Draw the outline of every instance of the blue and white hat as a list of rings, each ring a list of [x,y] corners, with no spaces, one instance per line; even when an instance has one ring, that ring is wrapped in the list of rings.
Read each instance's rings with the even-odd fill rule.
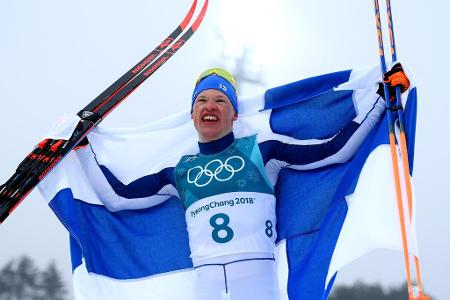
[[[192,111],[195,100],[202,91],[209,89],[214,89],[221,92],[225,94],[230,101],[236,113],[238,113],[238,109],[237,92],[235,86],[235,82],[234,78],[230,73],[225,70],[218,68],[213,68],[205,71],[201,73],[196,83],[193,93],[192,98],[191,111]]]

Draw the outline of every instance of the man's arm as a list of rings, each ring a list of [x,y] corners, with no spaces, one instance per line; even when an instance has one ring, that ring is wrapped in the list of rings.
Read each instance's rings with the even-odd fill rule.
[[[353,156],[361,144],[380,119],[385,109],[385,101],[377,91],[369,85],[368,88],[361,87],[353,92],[352,96],[354,108],[357,114],[355,118],[349,122],[334,135],[326,139],[298,140],[292,137],[285,135],[265,132],[258,137],[261,151],[266,165],[270,160],[270,164],[277,169],[284,167],[288,167],[301,170],[317,168],[332,164],[345,162]],[[409,87],[409,81],[400,65],[396,64],[389,72],[385,74],[384,79],[390,90],[396,86],[400,86],[402,91],[406,91]],[[321,101],[331,96],[323,94],[318,96],[317,100]],[[368,80],[361,77],[362,78],[354,81]],[[328,118],[328,116],[321,114],[322,117]],[[321,126],[317,124],[311,124],[314,126]],[[292,120],[296,125],[297,120]],[[351,85],[344,88],[345,91]],[[329,109],[325,105],[324,110]],[[371,77],[366,75],[367,79]],[[308,115],[305,119],[309,119]]]
[[[272,139],[266,140],[259,143],[265,165],[270,161],[271,164],[275,164],[278,168],[287,167],[303,170],[319,168],[328,165],[345,162],[351,158],[369,133],[378,122],[385,108],[384,100],[379,97],[371,110],[364,120],[359,123],[358,120],[353,120],[332,137],[324,140],[302,141],[286,136],[277,135]]]
[[[84,171],[86,175],[89,179],[94,190],[98,197],[108,210],[113,211],[117,211],[129,209],[141,209],[151,207],[161,203],[173,196],[179,196],[173,184],[173,167],[166,168],[157,173],[145,176],[135,180],[128,184],[123,184],[106,166],[98,164],[95,155],[90,146],[88,146],[77,151]]]

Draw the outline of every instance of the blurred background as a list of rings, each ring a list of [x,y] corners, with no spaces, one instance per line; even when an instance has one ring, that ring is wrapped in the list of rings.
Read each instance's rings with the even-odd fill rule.
[[[151,50],[177,26],[190,6],[190,1],[118,0],[75,1],[61,0],[27,1],[21,0],[5,0],[0,2],[0,131],[0,183],[6,181],[19,163],[64,112],[77,112]],[[340,70],[378,65],[379,61],[374,12],[372,1],[350,0],[333,1],[273,0],[211,0],[209,9],[201,27],[184,47],[101,124],[106,127],[131,127],[145,124],[189,107],[191,94],[195,79],[202,70],[214,66],[226,67],[238,77],[240,95],[248,96],[272,87],[316,75]],[[417,205],[417,228],[425,290],[436,300],[447,300],[445,277],[449,266],[450,198],[449,183],[450,156],[446,115],[450,108],[448,96],[443,91],[448,79],[450,40],[446,31],[450,26],[446,12],[450,11],[450,2],[437,0],[432,3],[416,0],[392,1],[398,56],[410,72],[419,92],[419,100],[414,177]],[[72,299],[70,258],[67,232],[50,210],[38,192],[34,190],[0,229],[0,292],[12,285],[1,285],[12,278],[34,278],[42,287],[57,282],[62,282],[39,292],[43,299],[52,299],[47,295],[66,295],[56,299]],[[339,292],[349,287],[388,297],[401,288],[405,278],[402,254],[393,251],[381,250],[365,256],[341,270],[334,285],[343,287],[332,297],[339,297]]]

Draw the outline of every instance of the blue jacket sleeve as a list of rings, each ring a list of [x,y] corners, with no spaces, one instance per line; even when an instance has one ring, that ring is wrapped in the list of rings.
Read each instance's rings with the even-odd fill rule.
[[[298,140],[292,137],[274,134],[270,135],[266,134],[264,139],[258,142],[265,165],[270,163],[278,168],[287,167],[295,169],[303,170],[319,168],[324,166],[348,161],[356,152],[359,147],[370,132],[376,125],[380,119],[385,109],[384,100],[379,96],[372,108],[365,117],[364,119],[351,121],[330,138],[318,140]]]
[[[115,211],[130,209],[139,209],[151,207],[161,203],[173,196],[179,196],[174,185],[173,167],[166,168],[157,173],[148,175],[137,179],[127,184],[122,183],[106,166],[99,165],[96,160],[95,155],[91,150],[84,154],[85,157],[81,160],[84,172],[91,182],[93,188],[98,197],[108,210]]]

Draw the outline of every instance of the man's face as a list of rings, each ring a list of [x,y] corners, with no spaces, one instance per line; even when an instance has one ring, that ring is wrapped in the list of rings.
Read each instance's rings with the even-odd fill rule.
[[[193,124],[198,133],[200,142],[207,142],[219,139],[232,131],[233,127],[233,122],[238,118],[231,103],[225,94],[219,91],[213,89],[209,89],[201,92],[195,100],[192,113]]]

